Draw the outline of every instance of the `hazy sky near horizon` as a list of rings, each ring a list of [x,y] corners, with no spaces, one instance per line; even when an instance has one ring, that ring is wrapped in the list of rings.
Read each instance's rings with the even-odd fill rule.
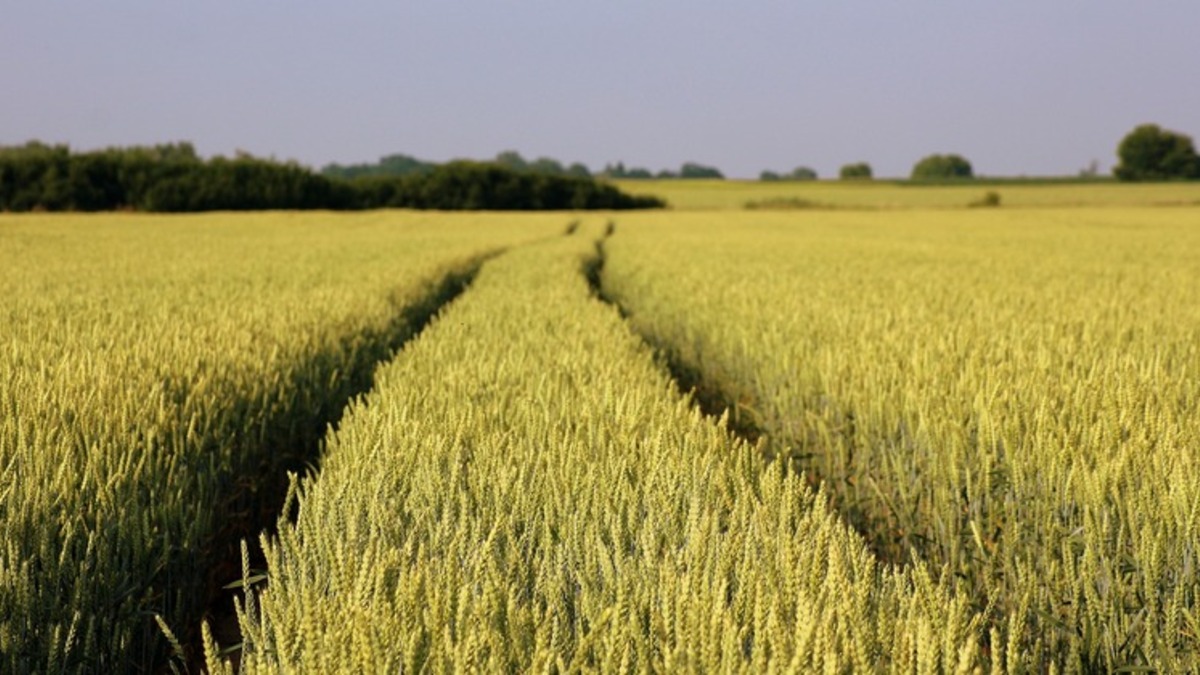
[[[191,140],[202,154],[230,154],[238,149],[312,165],[369,161],[397,152],[439,161],[457,157],[486,158],[504,150],[585,163],[594,169],[618,160],[656,170],[694,161],[717,166],[733,178],[806,165],[829,177],[850,161],[869,161],[879,176],[906,176],[916,160],[933,151],[966,155],[979,175],[1072,174],[1094,160],[1107,172],[1122,134],[1147,121],[1200,138],[1200,3],[1195,0],[996,1],[819,2],[673,0],[525,1],[445,0],[441,2],[214,0],[184,4],[159,0],[0,0],[0,146],[33,139],[68,143],[76,149]]]

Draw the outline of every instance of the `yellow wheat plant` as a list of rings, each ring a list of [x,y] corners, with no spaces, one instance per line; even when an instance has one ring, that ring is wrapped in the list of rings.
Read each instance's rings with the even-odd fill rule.
[[[318,442],[338,403],[405,332],[409,308],[428,301],[440,278],[469,271],[485,255],[507,246],[561,232],[564,216],[471,216],[383,212],[360,214],[219,214],[161,217],[125,215],[0,216],[0,672],[130,672],[150,669],[166,643],[155,616],[178,631],[198,621],[215,548],[247,510],[278,508],[260,501],[271,477],[308,460],[297,446]]]
[[[730,409],[764,431],[766,455],[825,484],[831,502],[884,559],[947,574],[946,580],[986,616],[988,632],[982,644],[999,668],[1091,673],[1129,668],[1173,672],[1200,671],[1200,232],[1196,208],[1081,208],[974,212],[680,214],[625,216],[607,245],[602,287],[628,314],[635,329],[726,397]]]
[[[281,520],[277,536],[263,536],[268,580],[247,596],[238,611],[244,640],[237,663],[243,673],[312,672],[970,672],[983,665],[981,624],[964,599],[921,570],[906,572],[881,564],[799,476],[763,462],[760,452],[696,410],[614,308],[591,296],[584,274],[604,223],[585,222],[574,235],[511,250],[485,264],[471,288],[378,374],[375,389],[352,406],[340,428],[330,434],[320,472],[293,483],[297,518]],[[206,658],[211,672],[232,672],[233,664],[210,637]]]

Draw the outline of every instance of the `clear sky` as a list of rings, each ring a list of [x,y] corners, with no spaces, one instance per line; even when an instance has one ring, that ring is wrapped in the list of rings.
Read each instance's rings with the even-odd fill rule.
[[[438,161],[458,157],[485,158],[507,149],[600,167],[615,160],[656,170],[698,160],[739,178],[806,165],[829,177],[844,163],[866,160],[883,176],[907,175],[914,161],[933,151],[966,155],[980,175],[1073,174],[1094,159],[1107,172],[1122,134],[1147,121],[1200,138],[1200,0],[972,0],[715,2],[708,0],[467,0],[306,2],[302,0],[0,0],[0,145],[35,139],[68,143],[77,149],[191,139],[202,154],[230,154],[238,149],[312,165],[369,161],[396,151]]]

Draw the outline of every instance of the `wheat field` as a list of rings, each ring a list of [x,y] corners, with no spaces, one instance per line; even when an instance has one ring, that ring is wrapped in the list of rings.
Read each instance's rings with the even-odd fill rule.
[[[1033,670],[1112,670],[1133,666],[1171,672],[1195,671],[1200,647],[1196,546],[1200,539],[1200,423],[1200,304],[1200,238],[1194,209],[1113,209],[773,214],[693,214],[627,219],[607,246],[603,286],[649,340],[725,393],[734,409],[766,434],[768,455],[823,483],[836,507],[884,560],[942,573],[989,621],[988,645],[1016,644],[999,664]]]
[[[660,196],[673,209],[685,211],[738,210],[755,206],[767,210],[853,210],[962,209],[982,201],[989,192],[995,192],[1002,207],[1033,208],[1077,207],[1194,207],[1200,204],[1200,183],[1184,181],[1169,183],[1076,182],[1050,179],[1002,179],[993,181],[978,179],[946,184],[926,184],[882,179],[871,181],[770,181],[675,179],[626,180],[611,181],[627,194]]]
[[[316,445],[350,393],[369,385],[372,368],[410,328],[408,310],[430,301],[441,279],[477,267],[482,257],[506,247],[561,232],[562,217],[483,218],[459,217],[274,213],[160,217],[131,215],[0,217],[0,514],[0,672],[120,672],[151,667],[164,642],[155,614],[186,635],[185,621],[198,622],[206,585],[228,581],[212,578],[222,547],[238,534],[254,537],[255,512],[277,509],[263,502],[284,474],[318,461]]]
[[[0,215],[0,672],[1018,672],[1195,671],[1200,669],[1200,473],[1200,233],[1187,185],[1152,186],[1136,194],[1106,184],[1086,193],[1031,193],[1022,208],[963,209],[960,187],[940,188],[900,208],[741,210],[760,194],[729,189],[720,207],[614,214],[267,213],[186,215]],[[213,598],[236,601],[230,617],[214,610]]]

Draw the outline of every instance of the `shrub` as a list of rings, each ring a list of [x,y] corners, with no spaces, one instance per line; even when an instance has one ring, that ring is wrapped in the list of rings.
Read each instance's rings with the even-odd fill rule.
[[[995,191],[988,191],[978,200],[973,201],[968,205],[973,208],[984,207],[999,207],[1001,203],[1001,197],[999,193]]]

